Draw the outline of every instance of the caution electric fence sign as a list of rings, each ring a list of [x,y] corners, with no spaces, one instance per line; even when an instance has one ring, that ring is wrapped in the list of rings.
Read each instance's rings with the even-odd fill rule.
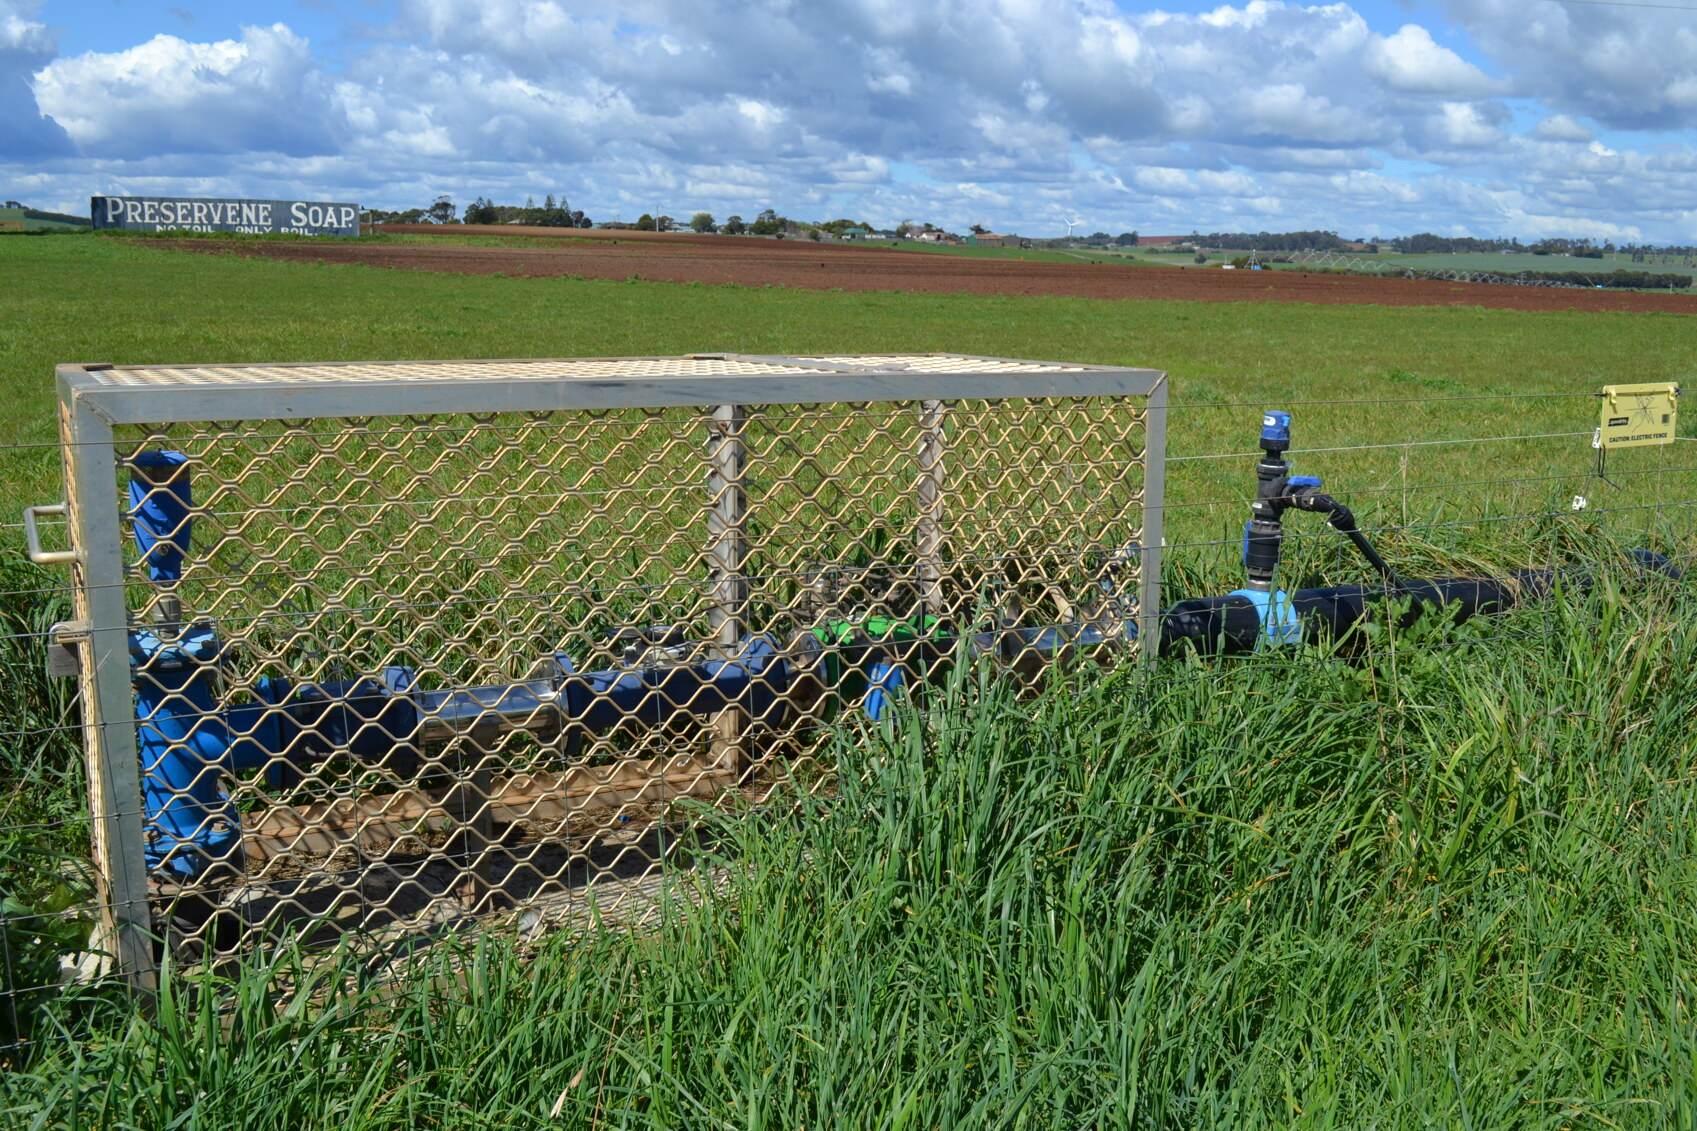
[[[1680,387],[1672,383],[1605,386],[1601,394],[1602,402],[1598,444],[1603,450],[1670,444],[1674,441],[1677,425],[1677,411]]]

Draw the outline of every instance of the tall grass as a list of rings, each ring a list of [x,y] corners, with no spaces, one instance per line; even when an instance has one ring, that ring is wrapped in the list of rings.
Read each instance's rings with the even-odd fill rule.
[[[1596,589],[1476,627],[1398,637],[1376,631],[1366,659],[1348,664],[1315,654],[1067,679],[1025,704],[980,672],[962,678],[928,710],[838,754],[852,767],[838,795],[750,819],[723,817],[706,854],[733,882],[694,909],[683,896],[706,872],[676,874],[673,900],[658,929],[550,938],[526,961],[512,942],[485,936],[396,982],[360,981],[352,966],[300,972],[289,954],[258,961],[230,981],[167,979],[154,1023],[112,1006],[0,1083],[13,1126],[511,1126],[980,1127],[984,1126],[1687,1127],[1697,1118],[1697,830],[1692,718],[1697,692],[1697,599],[1677,585],[1626,586],[1606,577]]]
[[[551,938],[532,948],[486,936],[399,979],[273,954],[224,979],[168,977],[154,1018],[103,995],[5,992],[51,981],[86,847],[79,759],[64,692],[41,677],[41,630],[64,614],[53,577],[12,557],[0,558],[0,775],[0,940],[8,949],[0,1024],[42,1035],[0,1074],[0,1108],[13,1126],[1202,1126],[1676,1126],[1697,1123],[1697,1029],[1690,1014],[1697,927],[1694,598],[1678,589],[1604,586],[1462,632],[1376,637],[1365,663],[1307,654],[1070,681],[1028,704],[993,683],[958,685],[929,714],[839,753],[851,770],[838,797],[722,827],[708,850],[720,870],[675,876],[677,903],[656,931]],[[1369,521],[1401,527],[1380,541],[1406,572],[1475,572],[1562,559],[1606,535],[1690,549],[1688,445],[1622,456],[1595,482],[1585,436],[1446,449],[1359,446],[1589,430],[1601,382],[1680,377],[1697,358],[1697,340],[1678,318],[819,293],[551,280],[468,279],[168,255],[122,240],[5,241],[0,253],[21,286],[17,317],[0,328],[0,380],[15,403],[0,432],[0,481],[38,501],[58,493],[49,367],[66,358],[142,361],[949,349],[1158,365],[1175,378],[1171,453],[1191,457],[1242,450],[1258,405],[1337,397],[1302,414],[1302,471],[1317,471]],[[1196,596],[1235,578],[1248,457],[1172,466],[1168,594]],[[1324,534],[1289,545],[1288,581],[1356,579],[1361,568]],[[727,871],[731,889],[686,913],[688,886]],[[1529,521],[1582,491],[1594,499],[1587,515]],[[1560,398],[1452,401],[1448,397],[1528,393]]]
[[[84,949],[88,936],[88,915],[82,910],[93,888],[88,872],[89,833],[74,681],[49,680],[45,675],[46,635],[53,622],[70,619],[70,601],[62,580],[35,566],[18,551],[0,548],[0,663],[0,881],[0,1049],[27,1037],[38,1004],[57,990],[60,955]]]

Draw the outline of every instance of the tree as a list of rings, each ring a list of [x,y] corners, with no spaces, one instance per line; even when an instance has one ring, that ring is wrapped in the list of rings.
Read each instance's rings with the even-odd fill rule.
[[[425,213],[430,223],[440,224],[450,224],[455,222],[456,209],[451,196],[445,194],[437,197]]]
[[[710,213],[704,211],[693,214],[690,223],[691,230],[697,233],[712,233],[716,227],[714,218]]]
[[[492,201],[486,198],[479,197],[466,207],[463,222],[467,224],[492,224],[500,222],[496,207]]]
[[[657,231],[664,232],[675,230],[676,225],[674,219],[668,215],[659,216],[654,224]]]
[[[753,234],[763,236],[777,235],[785,229],[785,221],[777,215],[773,209],[768,208],[760,212],[748,230]]]
[[[368,221],[372,224],[416,224],[426,222],[427,218],[427,213],[425,209],[413,208],[402,211],[388,211],[377,209],[370,210],[367,214]]]
[[[551,192],[545,197],[544,208],[534,211],[529,221],[541,226],[554,227],[576,227],[576,215],[570,210],[568,201],[563,197],[557,200]]]
[[[1124,232],[1117,236],[1115,240],[1116,245],[1122,247],[1134,247],[1138,245],[1139,237],[1137,232],[1134,231],[1130,232]]]
[[[720,230],[723,234],[732,235],[743,235],[747,230],[747,226],[740,215],[733,214],[725,221]]]
[[[636,226],[637,230],[655,230],[655,218],[650,214],[644,213],[636,220]]]
[[[989,233],[989,229],[978,223],[974,223],[970,227],[971,234],[980,236]]]

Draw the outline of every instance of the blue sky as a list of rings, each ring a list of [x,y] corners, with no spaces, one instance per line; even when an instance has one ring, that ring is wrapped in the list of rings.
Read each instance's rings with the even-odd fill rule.
[[[235,4],[145,0],[0,0],[0,196],[82,212],[94,192],[317,196],[386,207],[425,205],[436,193],[514,200],[556,192],[597,218],[632,217],[645,210],[850,215],[889,225],[906,218],[1047,234],[1065,212],[1110,232],[1328,227],[1352,236],[1428,231],[1697,243],[1697,0],[1658,0],[1690,11],[1551,0],[1452,0],[1115,4],[1108,0],[639,0],[617,5],[557,0],[304,0]]]

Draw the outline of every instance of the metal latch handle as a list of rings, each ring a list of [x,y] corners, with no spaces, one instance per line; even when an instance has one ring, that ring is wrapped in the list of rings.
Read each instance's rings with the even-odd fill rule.
[[[46,551],[42,550],[37,521],[38,516],[65,516],[69,506],[65,503],[54,504],[27,506],[23,508],[23,524],[28,556],[36,564],[47,565],[74,562],[79,558],[76,550]]]

